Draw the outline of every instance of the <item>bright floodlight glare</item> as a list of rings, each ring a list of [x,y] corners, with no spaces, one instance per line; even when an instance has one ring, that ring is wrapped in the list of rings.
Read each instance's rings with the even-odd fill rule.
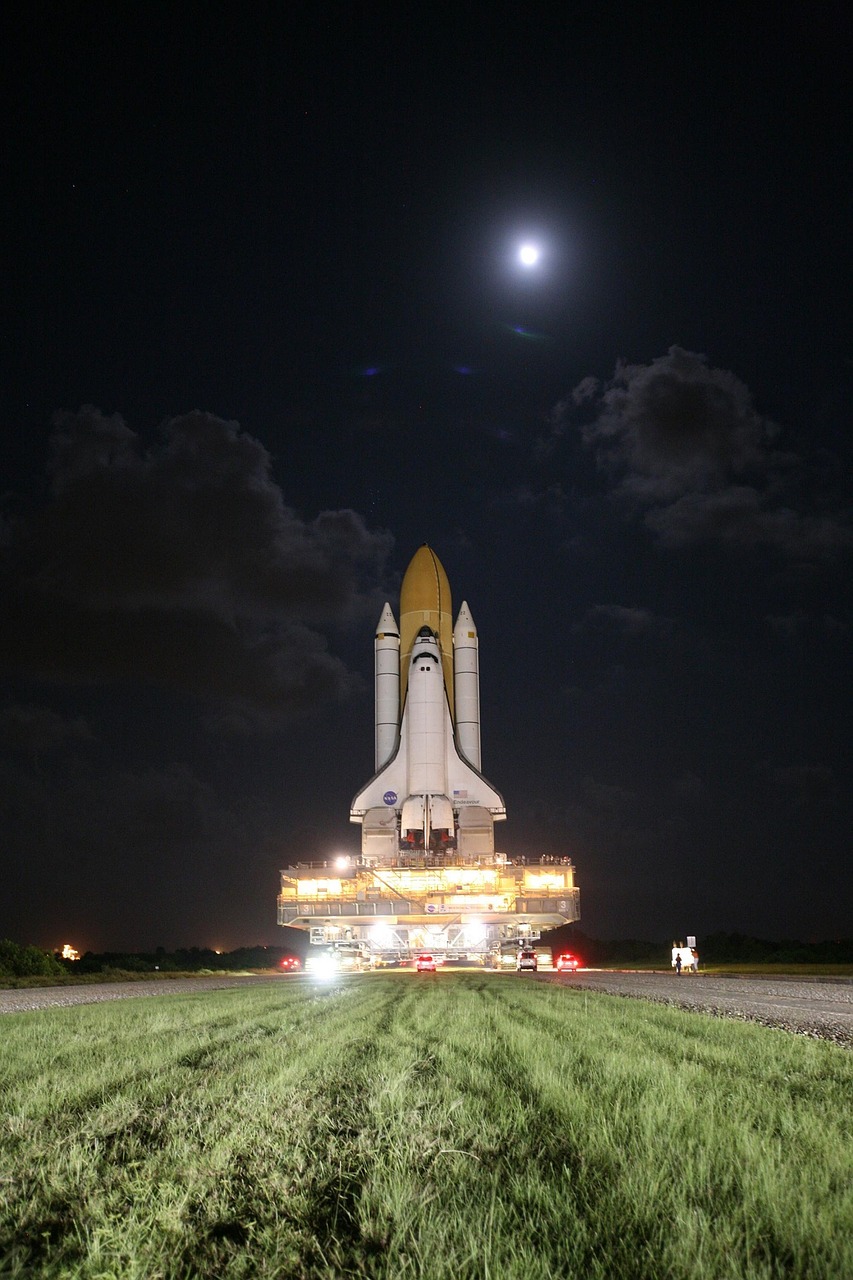
[[[523,266],[533,266],[538,262],[540,255],[540,251],[538,247],[531,243],[526,243],[521,245],[518,257]]]
[[[333,953],[322,953],[316,956],[309,956],[306,962],[306,970],[318,978],[324,980],[334,977],[338,968],[337,956]]]

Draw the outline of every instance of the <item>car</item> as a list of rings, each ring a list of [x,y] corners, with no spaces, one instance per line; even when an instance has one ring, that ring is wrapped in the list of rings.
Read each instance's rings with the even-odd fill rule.
[[[556,957],[556,968],[558,972],[562,972],[575,971],[580,967],[580,963],[577,957],[570,953],[562,953]]]
[[[284,972],[295,972],[301,970],[301,960],[296,956],[293,955],[283,956],[279,963],[280,970]]]
[[[420,954],[416,960],[415,965],[417,972],[436,972],[436,961],[433,955],[429,954]]]
[[[538,965],[537,957],[535,951],[526,949],[519,952],[516,961],[516,971],[529,971],[536,972]]]

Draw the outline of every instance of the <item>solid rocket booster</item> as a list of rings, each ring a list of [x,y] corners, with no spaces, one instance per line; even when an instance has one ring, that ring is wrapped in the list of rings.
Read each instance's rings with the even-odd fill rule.
[[[444,570],[431,548],[423,545],[414,556],[404,576],[401,591],[401,623],[399,631],[389,604],[384,605],[375,636],[375,775],[351,803],[351,820],[363,824],[363,854],[385,857],[402,848],[457,849],[473,856],[494,852],[492,823],[506,817],[503,799],[480,773],[480,738],[478,637],[468,604],[463,603],[453,627],[450,587]]]
[[[400,635],[390,605],[386,603],[380,617],[375,638],[375,767],[377,771],[392,758],[397,749],[399,737],[400,699]]]
[[[480,769],[480,729],[479,694],[478,639],[476,629],[467,602],[462,602],[453,633],[456,727],[457,743],[463,755],[475,768]]]

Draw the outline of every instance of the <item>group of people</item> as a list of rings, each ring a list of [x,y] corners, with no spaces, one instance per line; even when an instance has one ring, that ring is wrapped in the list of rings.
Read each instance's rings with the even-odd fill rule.
[[[572,866],[572,859],[567,856],[561,856],[544,854],[538,857],[528,858],[524,856],[518,856],[507,860],[509,865],[522,866],[540,864]]]
[[[672,950],[672,966],[675,970],[678,977],[683,970],[694,973],[698,971],[698,952],[692,948],[678,944],[674,944]]]

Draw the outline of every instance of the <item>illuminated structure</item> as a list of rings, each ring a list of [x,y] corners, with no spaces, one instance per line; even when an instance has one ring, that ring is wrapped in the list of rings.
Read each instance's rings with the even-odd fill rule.
[[[332,865],[299,864],[283,871],[278,906],[278,923],[310,930],[312,942],[327,944],[374,963],[426,950],[447,957],[497,961],[503,951],[540,936],[540,931],[579,919],[579,895],[570,858],[510,859],[495,850],[494,823],[507,817],[503,799],[480,772],[480,737],[478,637],[468,605],[463,601],[453,626],[449,582],[436,554],[425,544],[415,554],[402,581],[399,630],[389,604],[384,605],[375,637],[375,774],[352,801],[350,819],[362,827],[361,857],[336,859]]]

